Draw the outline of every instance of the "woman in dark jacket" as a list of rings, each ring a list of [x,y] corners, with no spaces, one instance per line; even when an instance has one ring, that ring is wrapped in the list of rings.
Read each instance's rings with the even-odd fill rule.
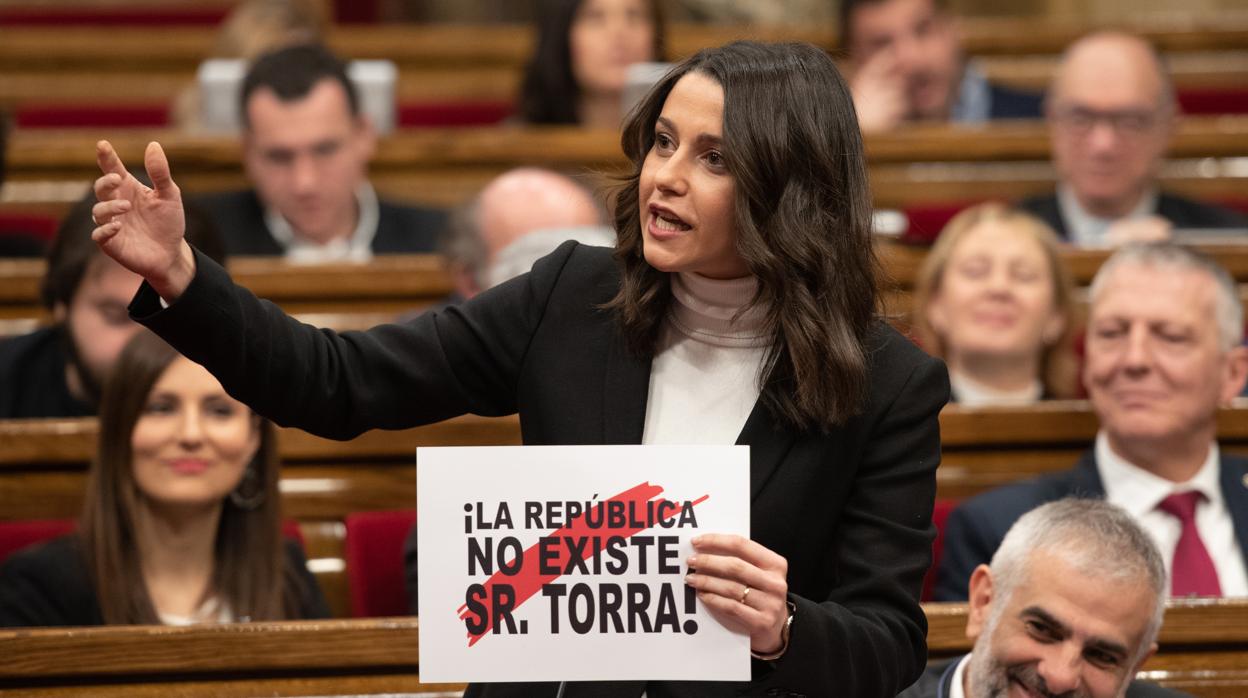
[[[178,191],[159,145],[150,145],[145,160],[155,185],[151,190],[129,177],[109,143],[100,143],[96,239],[107,252],[148,280],[130,307],[133,315],[218,376],[234,395],[276,421],[340,439],[374,428],[402,428],[464,414],[519,414],[525,444],[739,443],[751,446],[751,538],[707,534],[695,547],[690,580],[703,606],[721,622],[748,637],[755,659],[751,682],[658,682],[473,686],[470,695],[717,696],[724,695],[893,696],[916,679],[925,663],[925,618],[917,600],[934,533],[931,523],[939,449],[938,413],[949,397],[945,370],[876,317],[877,264],[870,233],[871,208],[860,133],[846,86],[827,53],[811,45],[740,42],[700,52],[670,71],[636,110],[624,130],[623,148],[635,167],[615,198],[616,250],[567,243],[524,274],[457,306],[365,332],[336,334],[299,324],[237,286],[182,240]]]

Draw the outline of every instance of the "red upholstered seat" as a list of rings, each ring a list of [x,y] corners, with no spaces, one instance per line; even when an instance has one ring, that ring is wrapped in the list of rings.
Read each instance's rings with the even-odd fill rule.
[[[1248,114],[1248,89],[1223,87],[1215,88],[1188,88],[1178,89],[1177,98],[1184,114],[1194,115]]]
[[[14,122],[18,128],[75,128],[98,127],[135,128],[142,127],[164,127],[169,125],[169,105],[164,102],[109,104],[86,102],[58,102],[52,103],[28,102],[17,106],[14,115]]]
[[[937,530],[937,535],[933,543],[932,564],[924,578],[921,600],[925,602],[932,601],[936,579],[936,574],[940,564],[943,547],[943,540],[945,533],[945,526],[948,516],[958,503],[954,500],[942,499],[936,499],[933,515],[933,521]]]
[[[75,529],[76,521],[72,519],[49,519],[45,520],[25,520],[0,522],[0,562],[22,548],[38,543],[69,533]]]
[[[410,102],[400,104],[398,108],[398,124],[400,128],[427,127],[486,126],[499,124],[513,113],[513,105],[508,101],[453,101],[451,102]]]
[[[405,587],[403,552],[404,542],[417,517],[414,509],[401,511],[359,512],[346,516],[344,551],[350,594],[351,612],[354,617],[380,617],[410,615]]]

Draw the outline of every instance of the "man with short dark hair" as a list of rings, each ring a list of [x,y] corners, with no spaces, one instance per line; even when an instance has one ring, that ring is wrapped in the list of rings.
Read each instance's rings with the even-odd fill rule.
[[[885,132],[909,121],[946,121],[960,123],[979,123],[994,119],[1041,117],[1041,97],[988,82],[974,61],[968,60],[963,53],[957,20],[947,12],[942,0],[843,0],[840,10],[841,44],[850,61],[850,82],[860,126],[864,132]]]
[[[1119,32],[1098,32],[1079,39],[1066,49],[1050,87],[1045,105],[1053,159],[1058,178],[1056,192],[1022,201],[1020,206],[1046,221],[1061,235],[1076,244],[1099,246],[1169,238],[1173,229],[1207,229],[1248,228],[1248,217],[1227,209],[1161,191],[1157,181],[1165,153],[1178,125],[1178,109],[1174,89],[1162,60],[1154,48],[1141,37]]]
[[[90,236],[95,226],[90,212],[97,199],[92,193],[72,207],[59,226],[47,258],[47,268],[41,284],[41,300],[53,319],[53,324],[23,335],[0,340],[0,419],[87,416],[95,413],[103,384],[126,343],[142,328],[128,314],[128,305],[143,280],[103,253]],[[187,240],[214,260],[225,262],[224,247],[216,230],[203,208],[192,204],[184,208]]]
[[[971,653],[955,660],[934,664],[899,698],[994,698],[1007,695],[1078,696],[1089,698],[1138,698],[1183,695],[1132,678],[1157,648],[1155,640],[1162,623],[1168,588],[1163,559],[1146,533],[1122,509],[1102,501],[1071,498],[1045,504],[1022,516],[1010,529],[989,564],[978,565],[970,579],[967,636],[975,642]]]
[[[367,179],[367,167],[376,147],[376,135],[368,117],[361,112],[357,94],[342,62],[321,45],[307,44],[283,48],[258,58],[244,79],[240,97],[244,166],[254,189],[204,197],[204,201],[217,220],[232,255],[284,255],[295,261],[365,261],[374,254],[432,252],[445,217],[439,212],[380,201]]]
[[[1069,496],[1102,497],[1128,511],[1153,538],[1170,568],[1173,595],[1246,596],[1248,587],[1248,460],[1222,452],[1217,443],[1217,409],[1241,393],[1248,378],[1248,349],[1242,345],[1243,311],[1236,283],[1225,270],[1203,255],[1172,243],[1133,244],[1122,247],[1101,266],[1089,290],[1090,303],[1083,378],[1101,426],[1094,445],[1072,469],[994,490],[965,501],[948,518],[936,593],[938,601],[964,600],[972,570],[992,557],[1010,526],[1024,513],[1045,502]]]

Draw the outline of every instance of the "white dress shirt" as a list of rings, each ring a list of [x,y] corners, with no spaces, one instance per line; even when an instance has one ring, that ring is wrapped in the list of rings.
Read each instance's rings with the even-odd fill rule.
[[[950,370],[949,375],[952,392],[958,405],[970,407],[991,406],[1023,406],[1035,404],[1040,401],[1043,395],[1043,385],[1038,379],[1020,391],[1001,390],[987,386],[962,374]]]
[[[1097,437],[1095,451],[1097,466],[1108,501],[1123,508],[1150,534],[1160,551],[1169,575],[1176,545],[1181,532],[1181,522],[1175,517],[1156,508],[1168,495],[1195,490],[1203,493],[1205,499],[1198,504],[1195,516],[1198,532],[1215,566],[1223,596],[1248,596],[1248,571],[1220,485],[1220,458],[1218,445],[1212,442],[1204,463],[1194,477],[1183,483],[1174,483],[1129,463],[1113,451],[1103,430]]]
[[[1156,213],[1159,197],[1156,187],[1146,191],[1134,208],[1124,216],[1114,219],[1098,217],[1083,209],[1069,185],[1059,184],[1057,188],[1057,200],[1060,214],[1065,223],[1069,240],[1079,246],[1094,247],[1103,247],[1108,245],[1107,235],[1109,227],[1117,221],[1148,217]]]
[[[285,250],[285,258],[292,262],[310,264],[345,261],[352,262],[366,262],[372,259],[372,243],[379,225],[380,209],[378,199],[372,185],[365,181],[356,191],[358,215],[356,228],[350,237],[336,239],[324,244],[316,243],[299,237],[286,219],[275,209],[270,208],[265,211],[265,223],[273,237]]]

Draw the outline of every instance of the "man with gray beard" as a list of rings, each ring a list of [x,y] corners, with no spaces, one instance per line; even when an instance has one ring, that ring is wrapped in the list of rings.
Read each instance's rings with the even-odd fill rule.
[[[1045,504],[1024,515],[1012,526],[989,564],[977,566],[970,580],[967,636],[975,642],[971,654],[932,666],[899,698],[995,698],[1001,696],[1069,696],[1073,698],[1141,698],[1185,695],[1131,679],[1155,649],[1169,588],[1164,563],[1151,539],[1124,510],[1100,500],[1069,498]]]

